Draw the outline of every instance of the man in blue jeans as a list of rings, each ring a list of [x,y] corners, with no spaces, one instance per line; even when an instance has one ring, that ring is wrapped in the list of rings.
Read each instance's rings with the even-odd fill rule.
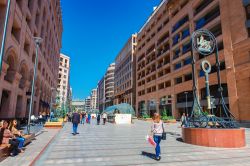
[[[72,116],[73,129],[73,133],[72,134],[74,135],[79,134],[77,131],[78,124],[80,123],[80,114],[76,112],[74,112]]]

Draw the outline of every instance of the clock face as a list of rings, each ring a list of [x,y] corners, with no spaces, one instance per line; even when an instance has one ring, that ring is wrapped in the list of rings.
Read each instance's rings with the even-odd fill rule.
[[[209,31],[207,30],[202,29],[195,31],[192,35],[192,40],[193,48],[198,52],[203,55],[209,55],[213,53],[215,48],[215,43],[216,43],[214,35]]]

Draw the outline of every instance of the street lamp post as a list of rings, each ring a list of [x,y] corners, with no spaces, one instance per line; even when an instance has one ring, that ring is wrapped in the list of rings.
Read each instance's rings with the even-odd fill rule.
[[[7,28],[9,16],[10,4],[11,0],[8,0],[8,2],[6,12],[4,25],[3,32],[2,40],[1,44],[0,57],[0,73],[2,69],[2,62],[4,51],[6,35]]]
[[[55,89],[55,88],[52,87],[51,89],[51,93],[50,106],[50,122],[51,120],[52,105],[53,93]]]
[[[34,97],[34,89],[36,77],[37,68],[38,58],[38,52],[39,46],[42,41],[42,38],[38,37],[34,37],[34,39],[36,47],[36,56],[35,60],[34,71],[33,71],[34,73],[32,83],[31,96],[29,108],[28,124],[27,127],[28,134],[30,134],[30,123],[32,110]]]
[[[187,98],[188,92],[186,92],[188,91],[184,92],[186,100],[185,107],[185,112],[187,116],[187,107],[188,109],[187,104]]]

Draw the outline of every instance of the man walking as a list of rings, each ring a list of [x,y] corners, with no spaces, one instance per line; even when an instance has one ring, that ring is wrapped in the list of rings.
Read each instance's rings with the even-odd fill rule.
[[[75,111],[72,115],[73,130],[73,134],[72,132],[73,135],[79,134],[77,131],[78,124],[80,123],[80,114]]]
[[[105,125],[107,117],[107,113],[105,111],[102,115],[103,123],[103,125]]]

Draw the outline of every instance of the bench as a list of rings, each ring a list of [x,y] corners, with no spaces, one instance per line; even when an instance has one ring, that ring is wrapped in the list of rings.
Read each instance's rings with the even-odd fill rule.
[[[4,160],[4,159],[8,157],[10,152],[9,153],[10,144],[1,144],[0,147],[0,162]],[[29,145],[27,144],[31,143],[31,141],[35,138],[35,134],[29,134],[31,135],[26,135],[22,136],[25,138],[24,146]]]

